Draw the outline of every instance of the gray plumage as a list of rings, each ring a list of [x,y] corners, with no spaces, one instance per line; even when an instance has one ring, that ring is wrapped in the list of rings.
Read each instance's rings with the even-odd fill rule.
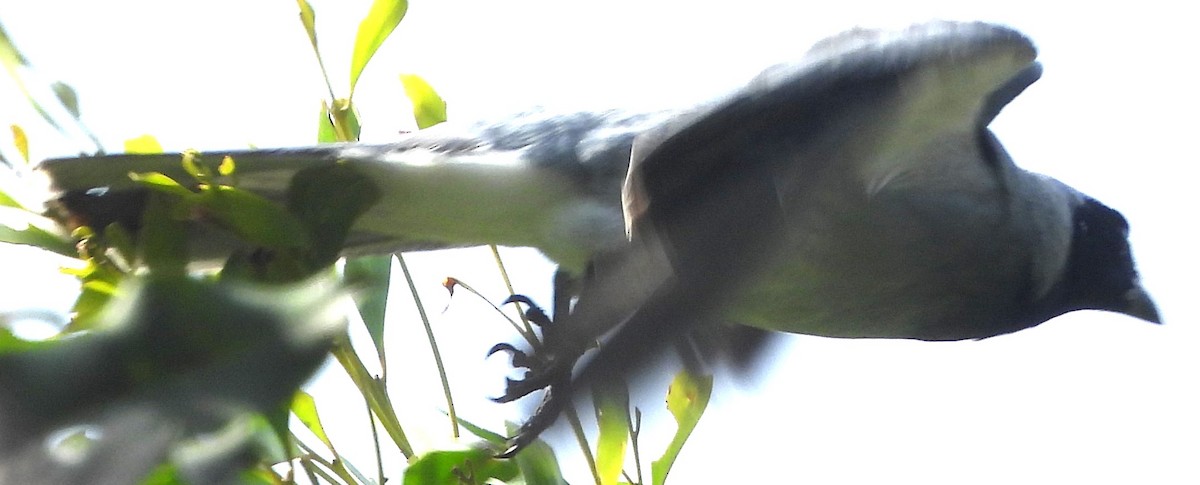
[[[1139,284],[1127,240],[1128,225],[1119,213],[1058,181],[1017,168],[987,126],[1001,109],[1041,75],[1033,43],[1015,30],[987,24],[935,22],[895,32],[856,30],[822,41],[799,63],[769,69],[742,90],[689,112],[631,116],[613,113],[549,116],[535,113],[492,125],[434,128],[390,145],[348,145],[235,153],[244,186],[278,198],[294,170],[338,160],[360,167],[388,195],[357,223],[347,251],[493,243],[537,247],[568,270],[587,275],[573,313],[561,317],[527,380],[510,382],[507,401],[547,386],[563,389],[512,443],[518,448],[548,425],[572,387],[630,372],[661,347],[706,321],[727,320],[765,329],[824,336],[953,340],[984,338],[1028,328],[1068,311],[1099,308],[1157,322],[1156,308]],[[93,220],[104,198],[129,186],[121,179],[128,170],[169,170],[178,158],[170,156],[116,156],[49,161],[43,167],[61,193],[64,211]],[[576,360],[598,339],[602,350],[577,369]],[[86,196],[87,189],[110,187],[105,196]]]

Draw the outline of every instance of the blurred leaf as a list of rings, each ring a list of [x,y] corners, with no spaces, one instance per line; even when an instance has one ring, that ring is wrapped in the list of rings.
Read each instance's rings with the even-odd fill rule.
[[[206,183],[212,178],[212,171],[202,163],[199,153],[193,150],[189,150],[182,153],[181,165],[188,174],[199,182]]]
[[[361,134],[361,127],[352,103],[349,99],[336,99],[331,109],[330,116],[334,130],[335,141],[347,142],[358,141]]]
[[[10,125],[13,136],[13,141],[14,145],[18,150],[24,162],[28,164],[30,160],[29,153],[28,139],[23,129],[17,124]]]
[[[21,203],[4,192],[0,190],[0,207],[8,207],[25,210],[25,207]]]
[[[228,186],[215,186],[203,192],[196,205],[204,210],[205,217],[228,229],[243,240],[255,245],[274,249],[281,248],[302,248],[311,245],[311,236],[301,221],[274,202],[251,192]]]
[[[312,46],[319,59],[318,44],[315,29],[315,13],[310,3],[306,0],[297,0],[299,11],[300,19]]]
[[[77,94],[72,87],[60,81],[56,81],[49,85],[62,105],[74,118],[79,119],[80,113]]]
[[[512,459],[518,466],[527,485],[563,485],[568,484],[562,476],[561,469],[552,448],[540,439],[538,439],[528,445]],[[518,426],[508,422],[508,430],[510,434],[517,432]]]
[[[151,172],[147,173],[129,173],[130,179],[153,190],[185,199],[193,198],[196,194],[173,179],[166,175],[156,172]]]
[[[221,162],[218,166],[218,174],[228,177],[234,175],[236,168],[236,164],[233,158],[227,155],[223,157]]]
[[[406,94],[412,103],[414,115],[418,128],[423,129],[447,121],[447,106],[445,102],[427,82],[419,76],[414,74],[402,74],[400,78]]]
[[[396,415],[385,387],[382,382],[372,376],[367,370],[347,340],[343,338],[336,343],[332,352],[335,358],[358,388],[361,394],[367,399],[368,405],[392,440],[406,458],[411,458],[414,454],[413,449],[404,432]]]
[[[0,26],[0,63],[8,72],[22,94],[30,105],[46,123],[61,133],[65,133],[62,128],[42,105],[33,97],[21,73],[21,68],[28,68],[30,64],[27,58],[22,55],[12,42],[6,31]]]
[[[115,295],[116,287],[109,283],[102,281],[85,281],[82,287],[81,292],[71,309],[73,317],[65,332],[70,333],[90,329],[111,299]]]
[[[676,376],[669,388],[667,399],[667,407],[676,420],[678,427],[675,435],[660,459],[653,462],[651,466],[653,485],[662,485],[680,451],[701,417],[710,399],[713,381],[711,375],[697,377],[686,371],[681,371]]]
[[[139,241],[139,260],[153,272],[164,274],[181,275],[185,274],[188,260],[187,239],[187,231],[185,222],[177,219],[173,216],[174,205],[178,203],[178,198],[162,193],[152,192],[147,195],[145,210],[142,217],[143,227]]]
[[[407,0],[374,0],[371,8],[367,15],[361,22],[358,29],[351,63],[350,80],[350,90],[352,99],[354,90],[361,73],[371,58],[404,17],[408,6]]]
[[[308,429],[332,451],[333,445],[326,434],[319,417],[313,397],[305,391],[301,390],[294,395],[291,406],[291,410],[301,422]]]
[[[492,451],[485,449],[470,449],[466,450],[436,450],[423,455],[411,464],[404,472],[403,485],[410,485],[468,483],[482,483],[492,478],[507,482],[519,474],[519,468],[509,460],[499,460],[492,458]]]
[[[303,223],[308,230],[311,243],[312,263],[315,267],[327,267],[340,257],[341,250],[356,218],[377,202],[381,196],[379,189],[370,179],[351,166],[343,163],[301,170],[293,178],[287,194],[287,205],[290,212]]]
[[[315,401],[311,395],[300,389],[294,396],[290,407],[291,411],[326,447],[335,456],[332,465],[334,473],[348,483],[355,483],[355,478],[346,467],[347,463],[337,452],[333,444],[326,434],[317,411]]]
[[[18,66],[29,66],[28,60],[18,51],[5,30],[0,24],[0,64],[2,64],[7,68],[14,68]]]
[[[596,467],[602,483],[607,484],[616,483],[621,474],[629,439],[629,406],[628,391],[622,382],[609,385],[595,386],[593,393],[599,433],[596,448]]]
[[[163,153],[163,148],[153,135],[145,134],[142,135],[131,139],[126,140],[124,144],[124,151],[127,153],[141,153],[146,154]]]
[[[386,375],[386,362],[383,335],[384,337],[385,314],[390,282],[393,255],[387,254],[352,258],[347,260],[344,271],[344,282],[352,288],[352,296],[356,303],[362,319],[370,335],[385,375]]]
[[[209,473],[230,469],[225,465],[245,460],[246,438],[254,436],[254,427],[226,427],[250,412],[266,412],[289,399],[293,392],[322,362],[334,336],[344,332],[340,292],[331,281],[314,281],[299,285],[269,288],[228,283],[217,284],[181,277],[154,275],[126,280],[91,332],[60,340],[40,349],[0,353],[0,483],[132,483],[131,477],[143,477],[169,453],[185,452],[199,460],[213,460]],[[44,437],[56,430],[85,423],[96,428],[100,437],[89,454],[98,458],[63,470],[55,461],[44,461]],[[204,471],[204,463],[188,459],[191,472]],[[103,459],[120,455],[121,460]]]
[[[320,113],[320,117],[318,121],[318,128],[317,139],[318,143],[330,143],[337,142],[338,138],[332,121],[328,103],[326,101],[322,101]]]
[[[506,438],[498,433],[488,430],[460,417],[457,420],[459,424],[475,435],[491,443],[498,445],[503,445],[507,442]]]
[[[13,221],[16,226],[8,224],[0,224],[0,242],[33,246],[70,257],[75,257],[76,251],[73,244],[58,234],[42,228],[29,222],[23,222],[23,227],[17,221]],[[20,209],[8,208],[0,208],[1,212],[16,211]],[[15,218],[24,218],[25,214],[14,214]]]

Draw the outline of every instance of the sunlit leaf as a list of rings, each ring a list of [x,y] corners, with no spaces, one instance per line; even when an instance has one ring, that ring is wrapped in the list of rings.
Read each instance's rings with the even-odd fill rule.
[[[350,84],[351,98],[361,73],[371,58],[404,17],[408,6],[407,0],[374,0],[370,10],[359,26],[356,37],[353,55],[351,61]]]
[[[26,99],[29,104],[46,123],[60,132],[64,132],[61,126],[40,103],[36,100],[26,84],[20,69],[29,67],[29,62],[17,49],[1,25],[0,26],[0,64],[4,67],[16,84],[18,89]]]
[[[143,135],[130,139],[126,140],[124,144],[124,151],[127,153],[139,153],[150,154],[163,152],[163,148],[156,138],[148,134]]]
[[[6,207],[0,207],[0,216],[4,216],[0,223],[0,242],[33,246],[72,257],[76,254],[73,243],[57,233],[43,227],[49,223],[39,216],[29,213],[20,208]],[[0,205],[16,204],[15,200]],[[1,194],[0,198],[8,198]]]
[[[676,375],[669,389],[667,399],[667,408],[675,418],[678,428],[671,442],[660,459],[654,461],[651,466],[653,485],[662,485],[680,451],[701,417],[710,399],[713,381],[711,376],[694,376],[685,370]]]
[[[334,127],[328,103],[325,101],[322,102],[318,124],[317,139],[318,143],[330,143],[337,142],[338,138]]]
[[[315,29],[315,13],[310,3],[306,0],[297,0],[300,18],[314,51],[319,56],[317,39]]]
[[[389,289],[393,255],[387,254],[352,258],[346,261],[344,272],[344,280],[352,289],[352,294],[362,319],[369,333],[382,366],[386,363],[383,337],[385,322],[385,313]]]
[[[499,460],[492,457],[492,451],[485,449],[469,449],[467,450],[438,450],[427,453],[411,463],[404,473],[403,485],[412,485],[464,483],[482,483],[489,479],[509,480],[517,476],[519,472],[517,465],[508,460]]]
[[[164,174],[155,172],[147,173],[130,173],[129,176],[131,180],[153,190],[164,193],[174,195],[181,198],[188,198],[197,195],[189,189],[181,185],[175,180]]]
[[[270,248],[302,248],[310,245],[310,234],[299,220],[282,207],[268,199],[248,191],[226,186],[218,186],[204,192],[204,197],[197,200],[197,206],[203,210],[206,218],[228,229],[243,240],[254,245]]]
[[[22,157],[23,161],[27,163],[30,161],[28,139],[23,129],[19,125],[13,124],[10,127],[12,132],[14,145]]]
[[[325,432],[317,412],[315,401],[311,395],[306,392],[301,390],[296,393],[292,401],[291,408],[292,413],[320,440],[326,445],[326,447],[332,450],[333,446]]]
[[[336,141],[348,142],[353,141],[358,141],[361,134],[361,126],[358,119],[352,102],[348,99],[336,99],[330,110],[330,117],[332,121]]]
[[[331,352],[366,399],[371,410],[379,420],[382,427],[405,457],[414,457],[414,451],[404,432],[396,415],[385,387],[382,382],[372,376],[367,370],[347,340],[343,339],[337,342]]]
[[[6,193],[0,189],[0,207],[9,207],[19,209],[25,209],[23,204],[22,204],[14,198],[10,196]]]
[[[223,176],[230,176],[234,174],[236,169],[236,165],[234,159],[229,156],[225,156],[222,160],[218,167],[218,173]]]
[[[188,150],[182,153],[181,165],[190,176],[201,182],[207,182],[212,176],[211,170],[201,162],[199,153],[193,150]]]
[[[527,485],[563,485],[567,483],[563,476],[553,449],[541,439],[537,439],[519,452],[512,460],[516,462]],[[519,427],[513,423],[508,423],[508,433],[515,433]]]
[[[444,122],[447,118],[446,103],[437,93],[432,86],[419,76],[414,74],[402,74],[400,78],[406,94],[412,104],[414,117],[419,128],[423,129]]]
[[[0,63],[7,68],[14,68],[18,66],[28,66],[29,62],[15,47],[2,25],[0,25]]]
[[[629,441],[628,391],[623,384],[611,384],[613,385],[596,386],[593,393],[599,433],[596,448],[596,468],[603,484],[615,483],[621,474]]]

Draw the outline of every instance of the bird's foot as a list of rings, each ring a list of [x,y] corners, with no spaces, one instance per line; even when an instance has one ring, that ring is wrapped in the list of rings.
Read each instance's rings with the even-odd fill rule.
[[[528,370],[522,379],[506,378],[506,390],[503,395],[492,400],[502,403],[514,401],[541,389],[547,390],[541,403],[534,413],[507,442],[507,448],[498,456],[504,458],[511,457],[536,439],[539,434],[554,423],[563,408],[570,400],[570,384],[573,367],[582,352],[569,351],[564,354],[556,351],[550,343],[554,341],[554,321],[537,305],[524,295],[512,295],[504,303],[518,302],[527,305],[526,319],[542,328],[543,339],[532,352],[522,351],[507,343],[498,344],[489,349],[488,356],[501,352],[509,354],[511,366]]]

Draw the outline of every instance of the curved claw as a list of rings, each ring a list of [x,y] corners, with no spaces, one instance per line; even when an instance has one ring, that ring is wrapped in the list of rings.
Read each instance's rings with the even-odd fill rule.
[[[510,365],[515,368],[523,368],[530,369],[533,363],[533,359],[525,352],[516,348],[512,345],[507,343],[498,343],[491,348],[487,353],[485,358],[488,358],[497,353],[504,352],[509,354]]]
[[[519,303],[525,304],[528,308],[525,313],[526,318],[531,322],[541,327],[545,327],[552,324],[552,320],[546,315],[543,309],[526,296],[522,295],[511,295],[502,302],[502,304]]]
[[[524,295],[514,294],[509,296],[509,297],[502,301],[502,305],[506,304],[515,303],[522,303],[527,305],[531,307],[536,307],[537,305],[533,303],[531,299]]]

